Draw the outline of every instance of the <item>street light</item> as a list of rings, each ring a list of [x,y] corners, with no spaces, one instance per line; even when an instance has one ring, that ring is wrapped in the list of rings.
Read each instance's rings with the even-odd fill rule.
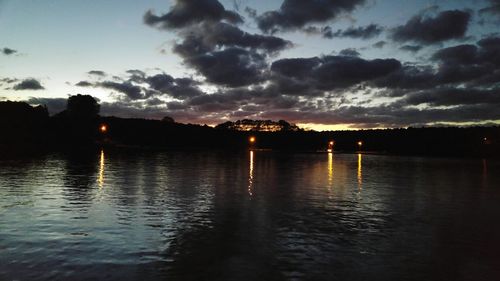
[[[363,145],[363,142],[362,141],[358,141],[357,144],[359,148],[360,150]]]
[[[249,142],[252,144],[256,142],[256,138],[253,136],[252,135],[249,139]]]
[[[329,153],[333,152],[334,142],[335,141],[329,141],[328,146],[327,152]]]
[[[107,133],[108,129],[108,126],[106,124],[102,124],[99,129],[102,134],[103,134]]]

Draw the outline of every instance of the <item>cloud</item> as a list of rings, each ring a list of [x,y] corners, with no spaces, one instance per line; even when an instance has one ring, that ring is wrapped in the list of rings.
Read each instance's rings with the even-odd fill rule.
[[[92,87],[93,85],[93,83],[86,81],[81,81],[77,83],[76,82],[75,86],[82,87]]]
[[[0,52],[4,54],[5,55],[12,55],[18,52],[16,51],[18,50],[11,49],[6,47],[2,49],[1,48]]]
[[[174,98],[183,100],[189,98],[199,96],[205,93],[197,87],[199,83],[189,78],[179,78],[175,79],[171,76],[167,74],[158,74],[153,76],[148,77],[144,80],[149,84],[151,88],[161,93],[166,94]]]
[[[234,24],[242,21],[240,17],[235,17],[236,13],[227,11],[218,1],[177,1],[168,14],[161,17],[154,17],[149,13],[145,16],[147,24],[170,30],[174,30],[180,38],[173,46],[172,51],[183,58],[184,65],[194,69],[197,73],[205,77],[205,81],[217,85],[228,87],[237,87],[257,83],[262,80],[262,74],[267,66],[266,60],[284,50],[293,46],[291,42],[275,36],[252,34],[242,30]],[[182,87],[173,87],[169,89],[171,93],[182,96],[197,94],[198,90],[193,88],[189,89]]]
[[[341,0],[311,0],[307,1],[299,0],[284,0],[284,1],[279,9],[274,11],[269,11],[257,16],[256,20],[260,29],[265,32],[272,33],[278,31],[282,31],[293,30],[302,28],[311,23],[320,23],[332,20],[343,14],[352,12],[357,7],[365,3],[365,0],[353,0],[349,1]]]
[[[379,41],[375,43],[372,45],[375,49],[376,48],[380,49],[387,45],[387,42],[385,41]]]
[[[221,50],[225,48],[235,47],[248,48],[255,50],[263,51],[270,54],[277,53],[294,45],[291,42],[275,36],[267,36],[247,33],[235,26],[230,24],[220,22],[218,23],[207,23],[201,24],[193,28],[188,29],[181,33],[181,37],[183,37],[183,41],[174,45],[173,51],[183,57],[190,57],[194,55],[198,55],[216,50]]]
[[[265,60],[263,56],[253,51],[250,51],[240,48],[233,47],[222,50],[203,54],[191,57],[186,59],[186,63],[195,69],[206,78],[208,82],[220,85],[228,86],[232,87],[241,86],[257,83],[262,80],[262,73],[266,66]]]
[[[14,78],[2,78],[1,77],[0,82],[8,84],[11,84],[16,82],[19,81],[18,79]]]
[[[443,62],[465,64],[472,64],[476,62],[478,58],[478,47],[475,45],[466,44],[468,45],[462,45],[445,48],[437,51],[432,57],[432,59]]]
[[[88,72],[87,73],[87,74],[95,76],[104,77],[108,75],[103,71],[97,70],[92,70]]]
[[[348,37],[346,38],[366,39],[370,39],[378,36],[383,32],[384,28],[376,24],[370,24],[370,25],[358,27],[351,27],[347,29],[343,30],[340,29],[335,32],[330,31],[323,34],[324,37],[329,38],[334,38],[338,37],[343,38]]]
[[[406,65],[398,71],[374,81],[374,84],[378,87],[382,87],[406,89],[425,89],[434,87],[455,85],[457,87],[469,87],[481,85],[483,87],[496,87],[496,84],[500,82],[500,38],[492,36],[480,40],[475,44],[465,44],[444,48],[437,51],[429,58],[438,65]]]
[[[15,85],[14,85],[13,89],[16,90],[41,90],[45,89],[38,80],[32,78],[28,78]]]
[[[405,51],[415,53],[420,51],[423,47],[424,46],[418,45],[405,45],[403,46],[402,46],[398,49]]]
[[[398,42],[406,42],[410,41],[425,44],[433,44],[453,39],[459,39],[463,38],[467,31],[471,17],[470,11],[452,10],[441,12],[434,17],[428,16],[421,14],[417,15],[412,18],[404,25],[394,28],[392,32],[392,39]]]
[[[383,59],[367,60],[353,56],[327,56],[319,58],[317,57],[306,59],[285,59],[274,62],[271,68],[274,73],[297,80],[304,81],[319,89],[328,90],[347,87],[388,75],[389,74],[397,71],[401,68],[401,64],[398,60],[392,59]]]
[[[339,52],[339,55],[344,56],[358,57],[362,55],[355,49],[353,48],[346,48],[348,49],[344,49]]]
[[[485,8],[481,9],[479,12],[482,14],[488,14],[496,16],[500,16],[500,0],[489,0],[487,1],[491,4]]]
[[[242,17],[236,12],[226,10],[220,2],[216,0],[177,0],[171,8],[169,12],[160,16],[155,15],[151,10],[146,12],[143,19],[146,24],[155,27],[162,29],[174,29],[183,28],[193,24],[204,22],[217,22],[224,20],[233,23],[242,23],[243,21]]]
[[[146,97],[141,87],[134,85],[130,82],[129,81],[118,83],[120,82],[106,81],[105,81],[98,84],[100,87],[114,90],[124,94],[129,98],[133,100],[142,99]]]
[[[138,101],[144,101],[150,104],[154,102],[149,99],[156,99],[156,104],[158,101],[157,97],[162,96],[167,96],[173,98],[182,100],[204,94],[204,93],[199,87],[199,82],[196,81],[190,78],[175,78],[167,74],[163,73],[148,76],[145,72],[138,70],[129,70],[126,77],[120,77],[115,81],[110,81],[110,80],[99,82],[80,81],[76,86],[89,87],[97,87],[106,89],[110,89],[124,95],[119,100]]]
[[[448,88],[438,88],[429,90],[416,92],[408,95],[400,102],[406,105],[419,105],[424,104],[435,107],[436,106],[445,106],[468,105],[473,105],[486,104],[493,105],[495,104],[500,105],[500,89],[489,90],[481,89],[470,89]]]

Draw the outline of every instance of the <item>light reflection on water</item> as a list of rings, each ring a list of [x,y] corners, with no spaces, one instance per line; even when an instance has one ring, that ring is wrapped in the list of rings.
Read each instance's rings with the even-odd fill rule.
[[[249,162],[249,177],[248,192],[250,196],[253,196],[253,190],[254,172],[254,151],[252,150],[248,153],[250,153]]]
[[[98,183],[100,188],[103,188],[104,184],[105,162],[105,157],[104,150],[101,150],[100,157],[99,168],[99,172]]]
[[[342,154],[285,154],[257,151],[239,154],[203,152],[127,153],[100,151],[96,153],[53,155],[31,160],[0,160],[0,280],[159,280],[493,280],[499,276],[500,228],[500,184],[497,161],[488,160],[434,159]]]
[[[328,153],[328,184],[329,188],[331,188],[333,184],[334,175],[333,158],[333,153],[329,152],[331,153]]]

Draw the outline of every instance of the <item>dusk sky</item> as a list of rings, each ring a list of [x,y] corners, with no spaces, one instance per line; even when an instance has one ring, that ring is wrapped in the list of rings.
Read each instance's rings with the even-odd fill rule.
[[[385,128],[416,126],[500,124],[500,0],[452,1],[364,0],[240,0],[234,1],[200,0],[106,0],[100,1],[78,0],[0,0],[0,100],[14,100],[47,105],[52,115],[65,109],[68,95],[87,94],[98,98],[101,104],[101,115],[158,119],[168,115],[183,123],[215,124],[242,119],[283,119],[301,126],[319,130],[332,129]]]

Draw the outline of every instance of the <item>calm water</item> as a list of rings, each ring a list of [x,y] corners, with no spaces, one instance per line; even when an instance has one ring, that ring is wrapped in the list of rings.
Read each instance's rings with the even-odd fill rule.
[[[204,152],[104,152],[79,155],[51,155],[32,160],[0,160],[0,280],[500,280],[500,164],[492,160],[415,158],[367,155],[283,154],[268,152],[252,152],[236,154]]]

